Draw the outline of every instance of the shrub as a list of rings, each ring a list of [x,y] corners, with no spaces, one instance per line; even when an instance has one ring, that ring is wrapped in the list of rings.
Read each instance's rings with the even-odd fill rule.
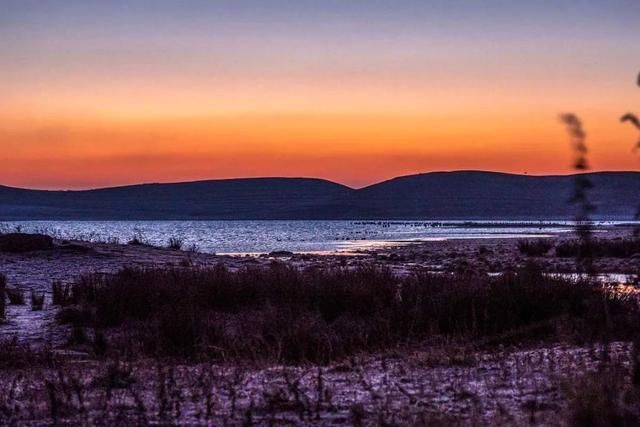
[[[52,305],[65,306],[71,304],[71,289],[70,285],[65,285],[58,281],[54,281],[52,284]]]
[[[181,250],[183,246],[183,240],[179,238],[175,237],[171,237],[169,240],[168,244],[168,248],[174,250]]]
[[[588,246],[578,240],[561,242],[556,247],[556,256],[564,258],[572,257],[576,257],[587,254],[594,257],[628,258],[640,254],[640,239],[597,239],[589,242]]]
[[[19,289],[15,288],[11,288],[5,287],[5,292],[9,301],[10,305],[25,305],[25,300],[23,291]]]
[[[417,273],[407,277],[396,277],[389,270],[369,267],[356,269],[300,270],[277,263],[268,268],[250,268],[234,272],[222,267],[203,269],[144,269],[126,268],[112,276],[86,275],[72,286],[72,298],[78,305],[73,314],[60,319],[79,325],[117,329],[120,342],[110,339],[110,345],[131,345],[147,353],[185,357],[225,357],[268,360],[289,363],[315,362],[326,363],[362,351],[379,349],[436,336],[461,340],[495,338],[505,340],[514,330],[525,338],[555,335],[557,327],[583,340],[594,340],[606,335],[628,336],[638,327],[631,319],[639,311],[632,302],[600,285],[587,282],[575,282],[546,276],[532,267],[498,277]],[[613,332],[607,329],[607,324],[613,325]]]
[[[538,257],[546,255],[553,246],[551,242],[545,239],[538,239],[536,240],[519,240],[517,244],[519,252],[525,255],[534,257]]]
[[[42,250],[48,250],[54,248],[53,239],[49,236],[41,234],[10,233],[8,234],[0,234],[0,252],[19,253]]]
[[[32,291],[31,294],[31,305],[32,311],[39,311],[43,309],[44,303],[45,295],[46,294],[42,293],[39,295]]]

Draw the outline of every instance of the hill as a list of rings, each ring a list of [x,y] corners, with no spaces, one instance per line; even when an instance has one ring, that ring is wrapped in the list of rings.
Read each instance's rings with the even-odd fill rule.
[[[354,212],[362,216],[393,218],[478,219],[572,219],[576,208],[568,203],[572,196],[574,176],[535,176],[473,171],[439,172],[400,177],[364,188],[355,193],[350,201]],[[593,217],[613,219],[631,219],[640,203],[640,172],[600,172],[587,174],[594,185],[588,196],[597,209]]]
[[[49,191],[20,189],[0,186],[0,220],[67,219],[71,220],[130,219],[237,219],[459,219],[571,219],[575,210],[568,204],[573,186],[573,176],[531,176],[479,171],[458,171],[454,172],[438,172],[399,177],[357,190],[325,180],[304,178],[261,178],[218,180],[163,184],[147,184],[82,191]],[[632,218],[640,201],[640,172],[600,172],[588,174],[594,185],[589,197],[598,208],[594,218],[627,220]]]
[[[324,180],[299,178],[258,178],[246,179],[217,180],[166,184],[147,184],[82,191],[42,191],[0,187],[0,219],[8,220],[13,219],[274,219],[307,218],[321,213],[324,207],[352,192],[350,188]]]

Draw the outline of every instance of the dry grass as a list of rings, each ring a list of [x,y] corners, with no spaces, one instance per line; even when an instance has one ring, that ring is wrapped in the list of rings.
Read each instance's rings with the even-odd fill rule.
[[[33,291],[32,290],[30,299],[31,301],[31,307],[33,311],[38,311],[42,310],[44,306],[45,295],[46,294],[42,293],[39,294]]]
[[[606,257],[619,258],[629,258],[633,256],[640,256],[640,239],[597,239],[591,241],[587,244],[577,241],[567,241],[558,243],[555,249],[556,256],[565,258],[583,256],[588,256],[596,258]]]
[[[52,284],[52,305],[62,306],[67,305],[71,298],[71,285],[66,285],[58,281],[54,281]]]
[[[261,360],[283,363],[328,363],[362,351],[372,351],[435,337],[453,340],[511,341],[556,336],[558,332],[582,341],[597,340],[610,334],[609,325],[618,337],[628,337],[638,327],[632,319],[639,312],[635,304],[597,284],[584,282],[578,283],[546,276],[532,266],[500,277],[418,274],[407,277],[396,277],[389,270],[376,268],[317,270],[300,270],[276,263],[269,268],[256,268],[232,272],[222,267],[207,269],[125,269],[112,276],[96,275],[85,276],[72,286],[66,307],[59,315],[59,320],[79,326],[109,330],[111,348],[132,346],[143,353],[191,358],[211,358]]]
[[[635,426],[640,425],[640,389],[632,385],[629,380],[628,370],[618,365],[611,365],[603,364],[597,372],[586,374],[566,383],[564,387],[568,402],[567,421],[569,425],[584,426]]]
[[[10,304],[13,305],[24,305],[26,304],[25,300],[24,293],[21,289],[5,287],[5,292]]]
[[[602,422],[609,420],[620,421],[618,414],[633,413],[635,405],[624,363],[628,358],[628,346],[619,343],[609,346],[610,363],[599,369],[604,352],[602,345],[591,349],[568,346],[538,348],[528,351],[477,353],[477,362],[469,365],[440,367],[423,366],[414,353],[404,352],[351,358],[347,361],[327,367],[250,367],[237,364],[184,364],[169,360],[132,360],[116,357],[101,361],[66,361],[53,354],[30,354],[14,343],[0,344],[0,367],[5,366],[0,384],[0,420],[6,425],[294,425],[621,425],[625,423]],[[577,362],[581,372],[575,374],[571,368]]]
[[[53,248],[53,238],[47,235],[41,234],[11,233],[6,234],[0,234],[0,252],[20,253],[33,251],[48,250]]]
[[[550,250],[553,246],[553,243],[546,239],[539,239],[535,240],[519,240],[517,244],[519,252],[525,255],[534,257],[538,257],[546,255]]]

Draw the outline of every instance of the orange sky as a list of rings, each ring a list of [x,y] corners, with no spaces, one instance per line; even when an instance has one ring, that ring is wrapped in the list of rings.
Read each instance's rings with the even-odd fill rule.
[[[625,25],[632,18],[607,4],[587,3],[577,10],[571,2],[560,1],[554,6],[507,7],[496,1],[486,1],[485,8],[459,12],[444,1],[428,10],[423,2],[403,1],[404,8],[389,9],[376,2],[371,6],[328,1],[325,10],[309,4],[292,9],[275,0],[260,15],[231,3],[224,9],[193,11],[163,2],[151,18],[143,7],[122,9],[99,2],[56,2],[31,9],[16,1],[0,21],[0,184],[34,188],[86,188],[145,182],[163,182],[250,176],[299,176],[322,177],[357,187],[400,175],[437,170],[478,169],[537,174],[570,173],[571,155],[565,131],[556,116],[569,111],[580,115],[587,131],[591,165],[598,170],[631,170],[640,166],[630,150],[637,136],[632,127],[619,124],[620,114],[640,108],[640,91],[633,85],[640,55],[636,31]],[[635,2],[617,0],[620,6],[640,10]]]
[[[81,188],[141,182],[176,181],[226,177],[259,176],[306,176],[323,177],[358,186],[400,175],[432,170],[483,169],[541,174],[570,172],[571,155],[566,137],[554,114],[530,116],[517,114],[479,113],[464,115],[396,115],[379,113],[366,115],[286,114],[247,114],[191,119],[79,119],[14,119],[0,126],[0,132],[5,148],[0,158],[4,166],[0,172],[1,181],[5,184],[39,188]],[[591,139],[591,162],[596,169],[635,169],[640,165],[630,150],[634,136],[632,129],[619,125],[616,114],[594,113],[582,115]]]

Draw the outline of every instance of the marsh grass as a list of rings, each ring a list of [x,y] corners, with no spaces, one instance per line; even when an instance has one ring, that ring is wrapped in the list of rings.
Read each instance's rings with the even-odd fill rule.
[[[18,232],[13,233],[0,234],[0,252],[21,253],[33,251],[48,250],[54,248],[53,239],[51,236],[43,234],[30,234]]]
[[[551,249],[553,247],[553,243],[545,239],[538,239],[536,240],[519,240],[517,244],[519,252],[527,256],[538,257],[546,255]]]
[[[109,346],[130,346],[146,354],[204,358],[261,360],[282,363],[327,363],[359,352],[380,350],[433,337],[443,337],[449,340],[485,340],[494,336],[503,341],[524,340],[556,336],[559,331],[581,341],[597,340],[608,333],[605,329],[611,324],[617,336],[627,336],[638,326],[629,320],[638,309],[632,302],[599,285],[587,282],[573,282],[545,276],[533,266],[499,277],[456,275],[415,274],[407,277],[396,277],[387,269],[369,267],[356,269],[301,270],[275,263],[269,268],[254,268],[233,272],[221,266],[207,269],[143,269],[125,268],[113,276],[95,275],[84,276],[72,286],[70,301],[73,305],[59,314],[60,321],[110,331]]]
[[[31,307],[32,311],[40,311],[42,310],[44,306],[45,294],[43,293],[37,294],[36,292],[32,291],[30,297],[31,303]]]
[[[585,246],[584,242],[578,240],[574,241],[567,241],[561,242],[556,245],[555,252],[557,257],[583,257],[588,255],[595,258],[605,257],[620,258],[629,258],[636,255],[640,256],[640,239],[636,238],[626,238],[624,239],[596,239],[589,242],[588,246]]]
[[[59,281],[52,281],[52,305],[64,306],[68,305],[71,299],[71,286],[67,284],[66,285]]]

